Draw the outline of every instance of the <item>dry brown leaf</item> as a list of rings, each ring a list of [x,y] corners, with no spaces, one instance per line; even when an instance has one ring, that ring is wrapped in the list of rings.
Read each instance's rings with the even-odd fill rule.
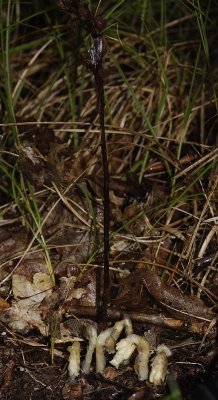
[[[82,399],[83,395],[84,382],[80,379],[79,381],[75,383],[67,382],[64,386],[62,390],[62,395],[64,400],[78,399]]]
[[[27,244],[27,235],[25,231],[22,227],[19,227],[19,230],[11,229],[6,230],[2,228],[0,230],[0,258],[2,262],[10,258],[15,254],[23,251],[25,248]],[[1,272],[0,279],[3,279],[3,274],[2,276],[4,270],[5,269],[1,268]],[[8,269],[7,272],[5,273],[8,273]]]
[[[0,310],[4,310],[10,308],[10,304],[5,301],[4,299],[0,298]]]
[[[140,280],[140,269],[139,271],[131,273],[130,275],[120,281],[120,290],[114,301],[111,301],[116,304],[116,306],[128,308],[130,310],[136,310],[138,311],[143,309],[144,311],[146,302],[146,297],[143,288],[143,282],[141,278]]]
[[[135,235],[139,235],[145,233],[148,228],[147,223],[147,219],[145,215],[145,203],[141,202],[141,203],[134,201],[134,202],[126,207],[123,214],[123,218],[127,223],[127,227],[128,231]]]
[[[203,301],[195,296],[191,296],[182,294],[179,289],[170,286],[159,277],[156,273],[146,269],[141,272],[141,277],[137,279],[142,279],[143,282],[149,293],[154,299],[157,302],[170,311],[173,315],[182,319],[190,319],[195,318],[200,319],[211,320],[216,316],[211,311],[204,303]]]
[[[40,153],[38,149],[31,144],[26,144],[19,147],[19,153],[18,164],[20,170],[37,189],[41,188],[45,183],[49,185],[52,181],[57,183],[60,179],[58,172],[55,166],[47,162],[44,156]]]
[[[120,291],[115,300],[116,305],[128,308],[129,310],[137,309],[138,312],[142,307],[144,311],[148,306],[147,297],[143,288],[144,285],[153,299],[158,303],[169,311],[176,318],[188,320],[195,318],[203,320],[210,321],[217,316],[204,304],[204,302],[196,296],[191,296],[181,293],[179,289],[172,287],[162,280],[158,274],[149,270],[142,265],[139,264],[137,269],[126,278],[121,281],[120,286]],[[131,297],[131,303],[129,300]]]

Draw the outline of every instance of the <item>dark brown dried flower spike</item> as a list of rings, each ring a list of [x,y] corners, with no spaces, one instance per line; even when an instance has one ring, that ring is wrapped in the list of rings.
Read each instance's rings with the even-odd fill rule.
[[[78,9],[78,5],[79,1],[75,0],[57,0],[57,6],[64,11],[69,12],[74,12]]]
[[[88,33],[90,33],[93,38],[98,38],[96,37],[101,36],[101,32],[105,29],[107,24],[105,19],[99,16],[95,16],[84,3],[83,5],[80,0],[57,0],[57,4],[60,9],[64,11],[74,13],[78,18]]]

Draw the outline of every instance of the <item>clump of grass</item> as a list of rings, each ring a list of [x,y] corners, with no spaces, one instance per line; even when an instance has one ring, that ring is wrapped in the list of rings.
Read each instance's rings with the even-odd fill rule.
[[[192,3],[184,1],[178,3],[161,1],[127,2],[119,1],[108,4],[89,2],[90,9],[106,16],[109,24],[104,33],[108,48],[108,54],[105,63],[105,69],[109,71],[105,78],[105,96],[107,111],[108,126],[106,132],[118,130],[121,134],[114,133],[109,145],[113,159],[122,148],[122,161],[116,172],[118,178],[125,180],[129,173],[134,173],[141,185],[145,179],[155,179],[155,175],[147,173],[151,165],[158,160],[164,164],[167,174],[163,181],[171,189],[171,199],[166,209],[165,203],[158,205],[160,217],[155,225],[163,221],[173,210],[179,204],[192,196],[192,190],[216,165],[216,157],[212,156],[200,173],[201,163],[193,171],[196,177],[190,176],[191,183],[184,189],[180,179],[182,171],[179,162],[189,149],[199,155],[211,152],[208,145],[212,144],[212,133],[208,134],[206,129],[207,109],[215,118],[216,112],[216,84],[213,78],[215,71],[213,65],[213,44],[215,39],[214,28],[215,24],[214,11],[216,7],[213,3],[201,2]],[[38,123],[46,121],[51,124],[59,135],[72,137],[72,151],[77,149],[84,136],[84,128],[81,129],[81,121],[96,124],[95,106],[96,100],[90,72],[81,60],[80,53],[81,42],[88,43],[86,37],[72,17],[58,14],[54,4],[49,4],[36,11],[34,1],[18,4],[12,1],[6,2],[1,0],[1,20],[2,68],[1,99],[3,106],[4,145],[6,152],[13,142],[17,146],[19,137],[15,122],[17,117],[27,120],[36,119]],[[10,189],[13,168],[7,167],[7,155],[2,153],[1,162],[1,171],[8,183],[2,190],[14,199],[15,192]],[[207,83],[207,73],[211,69],[210,87]],[[115,172],[111,157],[110,168],[112,176]],[[75,31],[76,38],[72,38],[72,23]],[[6,130],[7,123],[12,123],[11,128]],[[126,135],[132,138],[127,143]],[[146,214],[151,213],[146,207]],[[72,42],[74,46],[72,59]],[[56,122],[63,124],[60,128]],[[72,120],[72,128],[68,123]],[[199,186],[199,198],[201,191]]]

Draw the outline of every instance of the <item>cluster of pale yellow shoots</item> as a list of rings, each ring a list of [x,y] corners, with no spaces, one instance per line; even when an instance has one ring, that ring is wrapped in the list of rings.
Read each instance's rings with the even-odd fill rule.
[[[133,332],[131,320],[127,316],[123,320],[116,322],[114,326],[102,331],[98,336],[97,333],[96,326],[91,324],[86,327],[86,335],[89,341],[85,358],[81,367],[80,362],[80,341],[76,341],[67,349],[70,353],[68,369],[70,378],[73,380],[80,375],[80,369],[85,374],[89,373],[94,352],[96,350],[96,373],[103,373],[106,366],[106,361],[105,352],[115,355],[109,363],[118,369],[122,363],[128,363],[132,354],[136,349],[138,353],[135,359],[134,365],[134,369],[140,381],[148,380],[155,385],[159,385],[164,382],[167,374],[168,362],[168,358],[171,354],[170,349],[164,344],[157,346],[156,353],[151,361],[151,368],[149,374],[149,361],[150,357],[153,352],[152,348],[148,340],[144,337],[134,334]],[[124,328],[126,337],[117,342]]]

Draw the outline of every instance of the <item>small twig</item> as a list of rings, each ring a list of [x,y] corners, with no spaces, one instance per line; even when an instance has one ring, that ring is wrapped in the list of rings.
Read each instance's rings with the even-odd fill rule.
[[[8,365],[4,376],[4,379],[2,387],[0,389],[0,399],[4,395],[7,390],[9,385],[10,385],[12,373],[14,366],[14,362],[11,360]]]
[[[141,313],[125,310],[125,314],[134,322],[138,322],[150,324],[157,326],[162,326],[169,329],[179,330],[184,331],[191,334],[196,334],[202,337],[206,335],[211,338],[216,338],[217,333],[217,329],[216,325],[208,322],[200,322],[192,320],[183,320],[172,318],[167,317],[163,314]],[[73,306],[71,302],[68,302],[63,305],[64,312],[78,317],[92,318],[96,318],[98,314],[98,310],[97,307],[85,306],[77,307]],[[122,319],[124,311],[119,310],[114,308],[107,308],[107,318],[113,321]]]

